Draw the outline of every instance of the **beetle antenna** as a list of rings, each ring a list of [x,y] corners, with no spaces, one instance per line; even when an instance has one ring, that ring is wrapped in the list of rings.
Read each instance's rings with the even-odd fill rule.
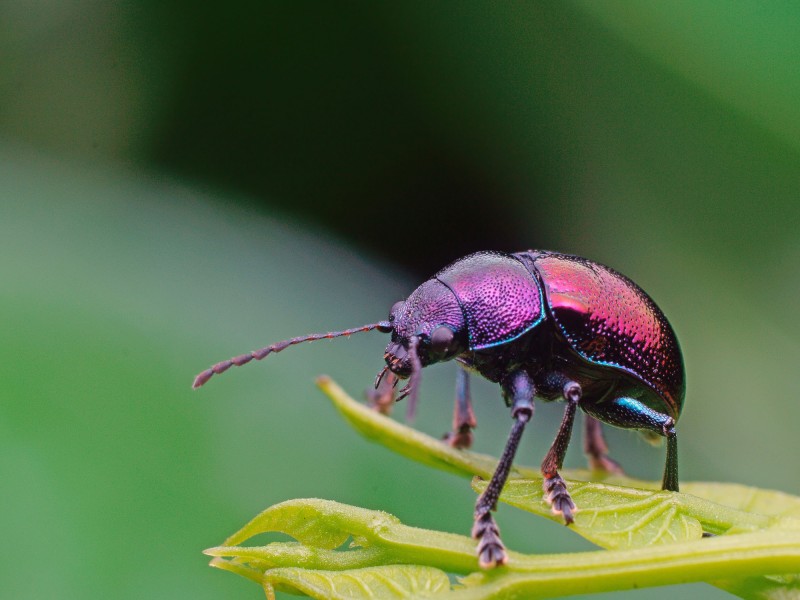
[[[202,386],[215,374],[221,374],[233,366],[242,366],[253,360],[262,360],[270,354],[279,352],[290,346],[304,342],[345,336],[377,329],[384,333],[391,331],[391,324],[387,321],[382,321],[377,323],[365,325],[360,327],[334,332],[314,334],[289,339],[271,345],[218,363],[197,375],[192,386],[195,390]]]
[[[415,417],[419,388],[422,372],[422,365],[417,350],[419,343],[419,336],[412,336],[409,341],[408,353],[412,367],[412,371],[408,383],[401,391],[397,399],[398,402],[404,398],[408,397],[408,402],[406,416],[407,422],[412,422]]]

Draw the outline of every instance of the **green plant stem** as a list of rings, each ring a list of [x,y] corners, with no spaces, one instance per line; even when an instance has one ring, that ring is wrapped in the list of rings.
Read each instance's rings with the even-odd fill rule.
[[[770,573],[796,572],[800,566],[800,534],[793,532],[785,534],[771,532],[747,534],[706,540],[701,543],[685,543],[626,551],[569,554],[559,559],[537,558],[531,573],[521,573],[516,567],[509,575],[486,581],[480,588],[467,588],[454,594],[454,598],[475,598],[516,597],[539,598],[584,593],[595,593],[692,582],[712,582],[720,580],[733,580]]]

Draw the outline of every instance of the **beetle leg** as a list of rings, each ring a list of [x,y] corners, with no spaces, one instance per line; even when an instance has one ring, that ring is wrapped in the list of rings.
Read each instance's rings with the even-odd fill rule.
[[[541,467],[544,478],[543,485],[547,501],[552,507],[554,513],[563,515],[566,524],[574,523],[573,512],[576,506],[569,493],[565,482],[558,472],[562,465],[570,439],[577,407],[582,395],[582,389],[578,383],[571,381],[563,387],[563,396],[567,404],[560,428],[553,443],[543,461]]]
[[[460,367],[457,372],[456,383],[456,394],[453,421],[453,428],[451,432],[445,434],[444,439],[452,448],[466,449],[470,447],[473,440],[472,431],[477,425],[476,419],[471,404],[469,381],[469,374],[465,369]]]
[[[504,486],[524,429],[533,416],[534,408],[533,402],[534,392],[533,382],[527,373],[521,370],[512,373],[503,386],[504,394],[513,401],[511,415],[514,420],[504,451],[488,486],[479,497],[476,503],[472,533],[472,537],[479,540],[477,551],[480,567],[488,568],[505,564],[508,558],[499,534],[499,530],[491,514],[496,508],[498,498]]]
[[[584,452],[588,459],[590,468],[594,471],[601,471],[618,475],[625,475],[622,467],[608,455],[609,450],[603,434],[601,422],[587,414],[584,417]]]
[[[382,414],[386,415],[390,414],[395,402],[394,397],[395,388],[399,380],[395,374],[385,369],[381,371],[376,379],[376,385],[374,389],[367,389],[365,393],[368,405],[375,410]]]
[[[608,402],[597,404],[586,403],[580,407],[592,416],[608,424],[628,429],[638,429],[657,434],[667,438],[667,453],[662,488],[671,491],[679,491],[678,476],[677,441],[674,418],[654,410],[635,399],[626,397],[621,397]]]

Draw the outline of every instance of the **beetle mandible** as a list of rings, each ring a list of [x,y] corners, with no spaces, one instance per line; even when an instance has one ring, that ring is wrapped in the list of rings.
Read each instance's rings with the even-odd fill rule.
[[[392,334],[384,356],[386,364],[374,382],[383,408],[398,379],[409,379],[396,400],[408,397],[409,416],[413,415],[423,367],[454,359],[459,363],[453,430],[446,439],[453,447],[466,448],[471,444],[471,431],[476,425],[469,394],[468,373],[473,372],[499,384],[513,423],[503,454],[489,484],[476,503],[472,536],[478,540],[477,554],[483,569],[507,563],[507,555],[492,514],[508,474],[524,429],[534,414],[534,397],[547,401],[562,400],[567,404],[559,430],[541,465],[546,496],[554,512],[562,515],[566,524],[572,523],[576,507],[559,472],[571,435],[577,407],[586,413],[585,450],[594,469],[621,472],[619,465],[609,457],[599,422],[667,438],[666,459],[662,488],[678,492],[677,442],[675,424],[681,412],[685,394],[684,366],[678,341],[667,319],[646,293],[631,280],[608,267],[580,257],[548,251],[530,250],[512,254],[490,251],[473,253],[450,264],[392,307],[388,320],[352,329],[293,338],[217,364],[198,375],[192,387],[200,387],[214,375],[298,343],[374,330]]]

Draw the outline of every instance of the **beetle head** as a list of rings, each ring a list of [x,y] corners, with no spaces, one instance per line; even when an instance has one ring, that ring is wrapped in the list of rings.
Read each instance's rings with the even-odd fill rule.
[[[409,382],[401,392],[398,400],[409,396],[408,417],[413,417],[422,367],[454,358],[466,348],[466,334],[463,313],[457,299],[447,286],[432,278],[424,283],[412,293],[407,300],[398,302],[392,307],[388,321],[392,328],[392,337],[384,356],[387,366],[378,377],[378,382],[387,369],[402,379],[409,378]]]

